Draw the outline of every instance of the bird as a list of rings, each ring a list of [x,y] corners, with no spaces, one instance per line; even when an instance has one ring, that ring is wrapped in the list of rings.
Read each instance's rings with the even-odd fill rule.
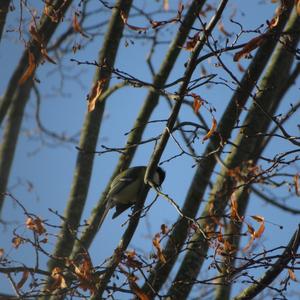
[[[127,169],[123,171],[114,178],[111,184],[108,192],[106,198],[106,205],[105,210],[103,214],[99,223],[98,230],[101,226],[107,214],[111,208],[115,207],[115,211],[112,217],[114,219],[127,209],[133,205],[137,202],[141,191],[145,185],[144,178],[147,166],[136,166]],[[157,167],[156,171],[154,172],[153,177],[151,181],[156,188],[160,189],[163,182],[165,178],[165,171],[161,167]]]

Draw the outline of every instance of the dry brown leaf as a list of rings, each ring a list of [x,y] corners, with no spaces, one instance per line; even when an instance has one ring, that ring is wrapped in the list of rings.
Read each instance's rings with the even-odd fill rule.
[[[194,99],[193,105],[193,109],[195,113],[196,115],[202,105],[203,103],[203,101],[199,95],[193,94],[192,95]]]
[[[75,13],[73,17],[73,28],[75,32],[80,33],[83,37],[87,38],[90,37],[86,34],[85,34],[78,21],[77,13]]]
[[[249,249],[253,242],[255,238],[254,235],[251,235],[251,238],[248,243],[242,250],[244,252],[245,252]]]
[[[71,262],[74,268],[75,273],[77,276],[80,283],[79,282],[79,287],[85,291],[89,289],[92,294],[95,294],[96,292],[95,278],[94,275],[93,266],[90,257],[87,252],[86,254],[82,254],[83,258],[80,264],[81,265],[77,265],[73,262]]]
[[[276,16],[269,21],[267,23],[269,28],[271,29],[275,28],[278,24],[279,20],[279,15]]]
[[[139,261],[136,258],[136,253],[133,249],[132,251],[127,251],[125,255],[126,257],[126,259],[124,263],[127,266],[133,268],[141,268],[143,264]]]
[[[216,130],[217,126],[217,122],[215,118],[213,116],[212,125],[210,129],[207,134],[203,137],[202,141],[204,141],[208,139],[213,135]]]
[[[19,237],[14,237],[12,240],[13,247],[17,249],[18,249],[19,246],[23,243],[23,239]]]
[[[231,195],[230,202],[231,200],[231,218],[236,219],[238,208],[236,194],[234,191]]]
[[[54,281],[51,287],[50,286],[50,291],[52,291],[58,288],[63,288],[61,289],[67,288],[67,285],[64,276],[63,277],[61,268],[57,267],[56,267],[52,270],[51,275],[51,276],[54,280]]]
[[[297,282],[297,279],[293,270],[292,269],[288,269],[288,273],[291,280]]]
[[[251,236],[250,240],[246,246],[243,249],[244,252],[247,251],[252,244],[254,240],[260,238],[262,235],[265,229],[265,222],[264,217],[257,215],[251,216],[253,219],[260,223],[260,226],[258,230],[256,232],[253,227],[247,223],[246,223],[248,227],[248,232],[249,232]]]
[[[90,259],[88,255],[85,255],[83,260],[79,267],[78,266],[75,272],[78,275],[82,278],[86,280],[90,280],[92,277],[92,264]]]
[[[72,25],[73,23],[73,28],[75,32],[81,33],[82,30],[80,25],[78,21],[77,14],[76,12],[73,17],[73,21]]]
[[[136,253],[135,250],[130,250],[132,251],[127,251],[126,254],[127,258],[135,258],[136,257]]]
[[[60,20],[59,14],[56,11],[51,4],[49,5],[46,0],[45,3],[45,5],[43,13],[50,18],[53,23],[58,23]]]
[[[250,217],[254,218],[253,219],[260,223],[261,223],[261,224],[258,230],[254,232],[254,237],[256,238],[260,238],[265,229],[265,221],[264,217],[257,215],[255,215]]]
[[[298,16],[300,16],[300,0],[295,0],[295,5]]]
[[[156,234],[152,241],[154,246],[155,247],[157,251],[157,255],[159,259],[163,264],[166,263],[166,260],[162,251],[160,244],[160,234],[158,234],[160,233]]]
[[[265,225],[266,224],[262,223],[257,231],[255,231],[254,236],[256,238],[260,238],[263,233],[265,229]]]
[[[257,215],[254,215],[250,217],[252,218],[258,222],[264,222],[264,217],[262,216]]]
[[[199,39],[199,33],[197,33],[188,41],[187,41],[185,46],[183,46],[183,48],[189,51],[193,51],[193,50],[197,43]]]
[[[236,251],[236,247],[229,242],[230,241],[224,240],[224,244],[222,245],[224,245],[224,249],[226,253],[231,254],[232,254]]]
[[[246,246],[241,250],[244,252],[246,252],[250,247],[255,239],[255,231],[254,229],[250,224],[246,223],[248,229],[248,233],[249,232],[251,237],[249,241]]]
[[[82,269],[76,266],[75,267],[75,272],[78,277],[78,278],[80,282],[79,287],[84,291],[90,290],[93,293],[95,293],[96,289],[94,285],[92,280],[88,277],[85,275],[88,275],[84,273]]]
[[[251,216],[251,218],[260,223],[261,223],[257,231],[254,232],[254,236],[256,239],[261,237],[261,236],[265,230],[265,218],[261,216],[255,215],[257,216]]]
[[[235,53],[233,61],[239,61],[242,57],[246,56],[252,51],[261,45],[261,43],[265,40],[266,36],[263,34],[250,40],[242,49],[242,50],[236,53]]]
[[[140,300],[148,300],[150,299],[146,293],[135,283],[131,283],[130,285],[132,290],[139,299]]]
[[[231,201],[231,218],[236,221],[242,222],[243,220],[239,215],[238,210],[238,206],[237,201],[236,194],[237,193],[233,192],[230,199]]]
[[[228,176],[229,176],[236,180],[235,181],[239,182],[240,181],[244,181],[244,177],[242,173],[241,167],[239,166],[238,166],[232,169],[228,169],[227,172]]]
[[[16,288],[18,289],[22,288],[25,283],[27,280],[29,275],[29,271],[27,270],[25,270],[25,272],[24,270],[21,278],[19,282],[17,283]]]
[[[122,20],[124,24],[127,24],[128,17],[126,15],[122,10],[120,13],[120,15]]]
[[[250,224],[246,223],[248,228],[248,233],[249,231],[250,235],[254,235],[255,231],[254,229]]]
[[[18,83],[20,85],[24,84],[33,74],[36,68],[36,66],[35,57],[33,53],[28,50],[28,66],[24,73],[20,79]]]
[[[95,108],[96,102],[100,96],[103,90],[105,84],[107,80],[105,77],[104,79],[103,79],[96,81],[93,87],[90,95],[88,99],[88,112],[92,112]]]
[[[26,227],[31,230],[35,232],[39,235],[41,235],[46,232],[46,228],[45,230],[43,223],[41,219],[37,217],[38,218],[34,219],[30,217],[28,217],[26,221]]]
[[[131,289],[138,298],[140,300],[148,300],[150,299],[148,295],[139,287],[135,281],[136,281],[136,277],[134,276],[130,276],[130,275],[128,276],[129,284]]]
[[[50,17],[51,13],[51,6],[46,2],[43,10],[43,14],[44,14],[50,18],[52,17]]]
[[[300,197],[300,191],[299,178],[299,174],[295,174],[297,175],[294,175],[293,180],[294,180],[295,190],[296,195]]]

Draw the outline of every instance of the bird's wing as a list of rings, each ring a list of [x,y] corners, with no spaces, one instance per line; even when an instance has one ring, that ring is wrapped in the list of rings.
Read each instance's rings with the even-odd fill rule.
[[[139,167],[135,167],[135,170],[133,170],[133,168],[128,169],[122,172],[117,176],[116,176],[111,185],[109,193],[107,197],[110,198],[111,195],[117,194],[119,193],[132,182],[134,181],[140,176],[141,172],[139,170],[138,173],[136,168],[140,168],[144,170],[145,172],[146,168],[147,167],[141,166]],[[124,176],[124,174],[126,171],[126,176]]]
[[[130,204],[116,204],[115,207],[115,211],[112,217],[112,219],[116,218],[118,216],[123,212],[128,209],[128,208],[132,206],[132,203],[128,203]]]

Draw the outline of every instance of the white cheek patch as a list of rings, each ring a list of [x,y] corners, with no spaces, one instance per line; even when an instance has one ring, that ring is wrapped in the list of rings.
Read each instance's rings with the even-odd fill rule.
[[[160,184],[160,177],[158,173],[159,172],[155,172],[153,177],[153,181],[156,186],[159,186]]]

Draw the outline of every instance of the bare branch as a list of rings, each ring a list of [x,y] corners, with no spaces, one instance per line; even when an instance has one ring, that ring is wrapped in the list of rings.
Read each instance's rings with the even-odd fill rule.
[[[297,254],[297,252],[300,242],[300,224],[295,232],[285,250],[280,257],[274,264],[260,279],[255,281],[255,283],[248,287],[233,299],[236,300],[243,300],[252,299],[271,284],[281,272],[285,268],[286,268],[289,262],[294,259]]]

